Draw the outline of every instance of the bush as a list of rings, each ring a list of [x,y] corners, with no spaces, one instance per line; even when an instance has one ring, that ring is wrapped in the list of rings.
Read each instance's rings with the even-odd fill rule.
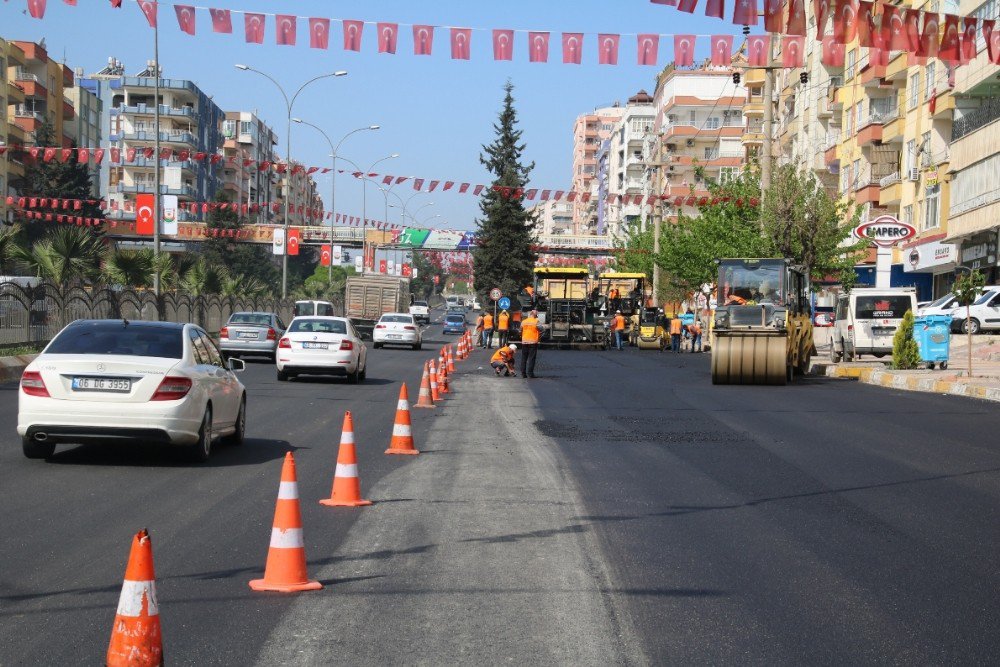
[[[921,362],[918,345],[913,335],[914,323],[914,317],[913,312],[908,310],[905,314],[901,324],[894,336],[892,357],[894,368],[904,370],[917,368]]]

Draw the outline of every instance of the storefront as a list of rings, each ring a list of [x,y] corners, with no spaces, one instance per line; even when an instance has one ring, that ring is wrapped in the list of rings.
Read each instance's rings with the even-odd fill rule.
[[[959,254],[958,245],[933,241],[903,249],[899,252],[904,260],[903,267],[904,273],[919,273],[932,275],[932,299],[936,299],[950,292],[954,279],[954,269],[957,265]]]
[[[989,231],[975,234],[963,241],[960,253],[960,266],[980,272],[986,277],[986,285],[996,285],[1000,279],[998,275],[998,238],[998,231],[994,229]]]

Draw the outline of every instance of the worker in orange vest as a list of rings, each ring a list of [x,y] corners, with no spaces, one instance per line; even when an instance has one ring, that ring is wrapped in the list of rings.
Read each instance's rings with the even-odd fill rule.
[[[608,295],[609,301],[609,306],[617,311],[620,307],[620,291],[616,288],[611,288]]]
[[[509,334],[510,316],[506,310],[504,310],[499,313],[497,320],[497,330],[499,337],[499,346],[507,346]]]
[[[479,347],[483,347],[484,319],[483,313],[480,313],[476,321],[475,328],[476,334],[475,345]]]
[[[524,378],[535,378],[536,376],[534,372],[540,338],[540,328],[536,310],[532,310],[527,318],[524,318],[521,323],[521,333],[522,353],[520,363],[521,376]]]
[[[683,331],[683,324],[679,316],[675,316],[670,321],[671,350],[676,353],[681,353],[681,339]]]
[[[494,330],[494,319],[492,314],[486,311],[483,316],[484,320],[483,345],[486,349],[492,349],[492,342]]]
[[[514,363],[517,347],[514,343],[507,346],[500,346],[491,358],[491,365],[494,369],[497,376],[504,375],[505,377],[510,376],[517,376]]]
[[[614,336],[616,350],[623,351],[623,338],[626,327],[626,321],[621,311],[622,310],[617,310],[611,322],[611,330]]]
[[[699,321],[696,318],[695,322],[688,326],[688,330],[691,336],[691,352],[702,352],[702,328]]]

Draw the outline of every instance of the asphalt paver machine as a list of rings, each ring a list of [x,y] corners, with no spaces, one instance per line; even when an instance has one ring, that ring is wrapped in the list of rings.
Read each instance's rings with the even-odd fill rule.
[[[587,268],[577,267],[535,267],[534,272],[534,306],[538,310],[540,322],[543,326],[540,345],[551,347],[576,348],[604,348],[608,339],[607,328],[600,316],[599,305],[592,297],[591,282]]]

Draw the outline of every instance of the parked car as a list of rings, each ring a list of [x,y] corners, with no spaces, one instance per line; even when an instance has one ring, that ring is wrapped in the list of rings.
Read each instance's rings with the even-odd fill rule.
[[[918,305],[915,315],[919,317],[930,315],[950,315],[952,310],[957,305],[957,299],[951,294],[947,294],[922,306]]]
[[[382,315],[375,325],[373,332],[373,345],[377,349],[385,345],[406,345],[415,350],[421,350],[422,338],[420,329],[412,315],[401,313],[387,313]]]
[[[964,333],[970,331],[975,334],[985,330],[1000,330],[1000,286],[987,286],[977,300],[969,307],[968,312],[969,319],[967,319],[967,309],[963,306],[955,306],[950,312],[953,318],[952,323],[952,330]]]
[[[417,322],[430,323],[430,309],[427,301],[414,301],[412,305],[409,308],[409,312]]]
[[[26,368],[20,382],[17,432],[22,438],[23,452],[29,459],[50,457],[58,443],[156,442],[187,446],[191,458],[202,462],[208,458],[214,441],[220,437],[233,444],[242,444],[245,436],[246,390],[234,373],[244,369],[244,361],[235,359],[224,362],[222,353],[205,331],[194,324],[116,320],[78,320],[66,326]]]
[[[226,325],[220,329],[220,347],[223,354],[229,357],[248,355],[264,355],[274,360],[277,343],[287,328],[276,313],[258,312],[237,312],[232,315]]]
[[[296,317],[289,324],[284,336],[279,340],[276,363],[277,381],[286,381],[301,375],[327,375],[344,376],[352,385],[364,380],[366,375],[367,349],[357,331],[346,317]]]
[[[467,325],[464,314],[447,313],[444,320],[443,333],[446,334],[461,334],[465,332]]]

